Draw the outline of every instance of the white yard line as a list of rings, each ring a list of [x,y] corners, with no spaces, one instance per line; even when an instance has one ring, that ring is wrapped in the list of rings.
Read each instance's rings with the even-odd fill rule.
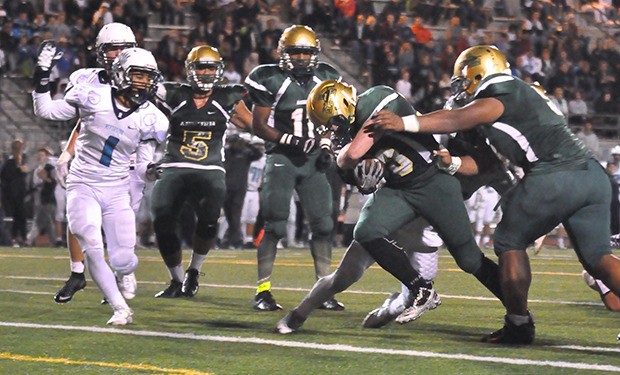
[[[326,344],[301,342],[286,340],[272,340],[255,337],[233,337],[154,331],[147,331],[111,328],[88,327],[84,326],[51,325],[11,322],[0,322],[0,326],[9,327],[39,329],[68,330],[101,333],[106,333],[147,337],[157,337],[192,340],[218,342],[277,346],[282,347],[341,352],[360,353],[381,354],[428,358],[438,358],[465,361],[509,364],[513,365],[564,368],[583,370],[591,370],[615,372],[620,372],[620,366],[593,364],[576,362],[556,361],[543,361],[518,358],[512,358],[492,356],[480,356],[456,353],[438,353],[429,351],[401,350],[334,344]],[[587,350],[594,351],[608,348],[598,348],[592,347]]]

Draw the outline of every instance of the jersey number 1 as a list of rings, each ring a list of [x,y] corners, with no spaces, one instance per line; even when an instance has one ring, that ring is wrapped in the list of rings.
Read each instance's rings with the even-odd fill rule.
[[[109,167],[111,163],[112,159],[112,154],[119,141],[119,138],[113,136],[109,136],[106,140],[102,151],[102,155],[99,161],[103,166]]]

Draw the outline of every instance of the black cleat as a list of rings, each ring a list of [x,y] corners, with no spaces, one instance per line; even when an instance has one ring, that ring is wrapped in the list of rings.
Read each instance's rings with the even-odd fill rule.
[[[182,294],[187,297],[193,297],[197,294],[199,287],[198,279],[201,274],[197,269],[189,268],[185,273],[185,277],[181,289]]]
[[[260,311],[271,311],[282,310],[282,306],[277,303],[268,289],[259,293],[255,296],[253,304],[253,309]]]
[[[345,309],[345,306],[334,298],[332,296],[332,298],[326,301],[322,304],[319,307],[319,309],[335,311],[341,311]]]
[[[158,298],[176,298],[181,297],[185,294],[182,293],[182,287],[183,283],[175,280],[171,280],[170,284],[166,289],[159,292],[153,297]]]
[[[100,302],[101,305],[108,305],[109,303],[110,302],[106,299],[108,298],[103,297]]]
[[[511,322],[507,316],[505,316],[505,323],[502,328],[483,337],[481,341],[488,343],[510,345],[530,345],[534,341],[535,335],[535,327],[532,315],[530,314],[530,320],[528,323],[518,326]]]
[[[55,294],[54,299],[56,303],[66,303],[72,300],[75,293],[85,288],[86,284],[84,273],[80,273],[72,272],[68,280],[66,281],[64,286]]]

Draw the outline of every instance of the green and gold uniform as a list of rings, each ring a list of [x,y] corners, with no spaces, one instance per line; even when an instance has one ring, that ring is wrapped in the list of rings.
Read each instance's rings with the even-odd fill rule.
[[[456,178],[438,170],[433,162],[433,151],[440,148],[433,135],[395,132],[387,132],[371,147],[366,156],[377,158],[385,163],[385,185],[371,196],[363,208],[354,232],[354,238],[366,248],[372,247],[375,240],[380,240],[420,216],[424,217],[437,231],[460,267],[469,274],[479,270],[484,256],[476,244],[463,201],[459,182]],[[400,116],[414,115],[415,110],[407,100],[390,87],[384,86],[376,86],[362,93],[358,99],[352,130],[355,134],[370,117],[382,109],[388,109]]]
[[[590,152],[570,131],[562,114],[541,92],[519,79],[505,74],[496,74],[482,79],[474,94],[475,99],[492,97],[501,101],[504,106],[504,112],[494,123],[484,125],[482,129],[492,145],[513,164],[523,168],[525,176],[515,189],[505,195],[502,206],[503,216],[495,231],[494,238],[496,253],[512,250],[524,250],[538,238],[562,223],[570,237],[578,256],[589,272],[603,255],[612,253],[609,242],[610,233],[609,224],[610,219],[611,189],[606,173]]]
[[[331,261],[331,232],[333,228],[331,189],[325,173],[317,170],[316,161],[319,154],[318,149],[306,155],[299,149],[285,145],[266,142],[267,157],[264,178],[260,193],[260,209],[265,221],[265,236],[259,248],[259,292],[270,289],[269,281],[275,256],[275,247],[278,240],[286,235],[286,227],[293,190],[296,190],[312,231],[311,249],[315,262],[315,269],[317,277],[328,275]],[[342,77],[331,65],[319,62],[311,75],[300,78],[274,64],[261,65],[252,70],[244,82],[254,106],[272,108],[268,125],[284,133],[306,138],[317,138],[313,124],[308,118],[306,111],[307,96],[315,85],[325,80],[338,80]],[[270,261],[261,261],[261,256]],[[267,254],[262,256],[264,250]]]
[[[161,254],[173,253],[180,250],[180,242],[177,235],[177,220],[184,202],[189,199],[197,214],[196,235],[205,240],[213,239],[216,234],[216,226],[220,213],[225,194],[224,144],[225,132],[235,106],[247,93],[242,85],[215,86],[205,105],[198,109],[194,103],[192,87],[186,84],[174,83],[164,83],[157,94],[158,100],[170,119],[170,127],[166,144],[165,154],[160,162],[163,172],[155,184],[152,195],[152,213],[154,229],[160,249]]]

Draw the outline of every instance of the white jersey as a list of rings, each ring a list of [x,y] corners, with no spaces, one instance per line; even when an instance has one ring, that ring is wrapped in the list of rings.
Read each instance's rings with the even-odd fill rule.
[[[130,166],[131,154],[137,151],[140,143],[153,140],[159,143],[164,141],[168,128],[168,120],[164,114],[151,103],[147,102],[135,110],[130,110],[119,108],[112,95],[112,88],[108,86],[77,85],[67,93],[64,100],[79,109],[81,121],[81,128],[76,145],[75,157],[72,164],[67,182],[70,183],[74,181],[102,183],[112,183],[128,177]],[[136,164],[140,164],[140,154],[138,154]],[[152,159],[152,153],[148,156]]]
[[[258,191],[259,188],[262,182],[264,169],[265,169],[266,160],[266,156],[264,153],[261,158],[252,162],[249,168],[247,186],[247,191]]]

